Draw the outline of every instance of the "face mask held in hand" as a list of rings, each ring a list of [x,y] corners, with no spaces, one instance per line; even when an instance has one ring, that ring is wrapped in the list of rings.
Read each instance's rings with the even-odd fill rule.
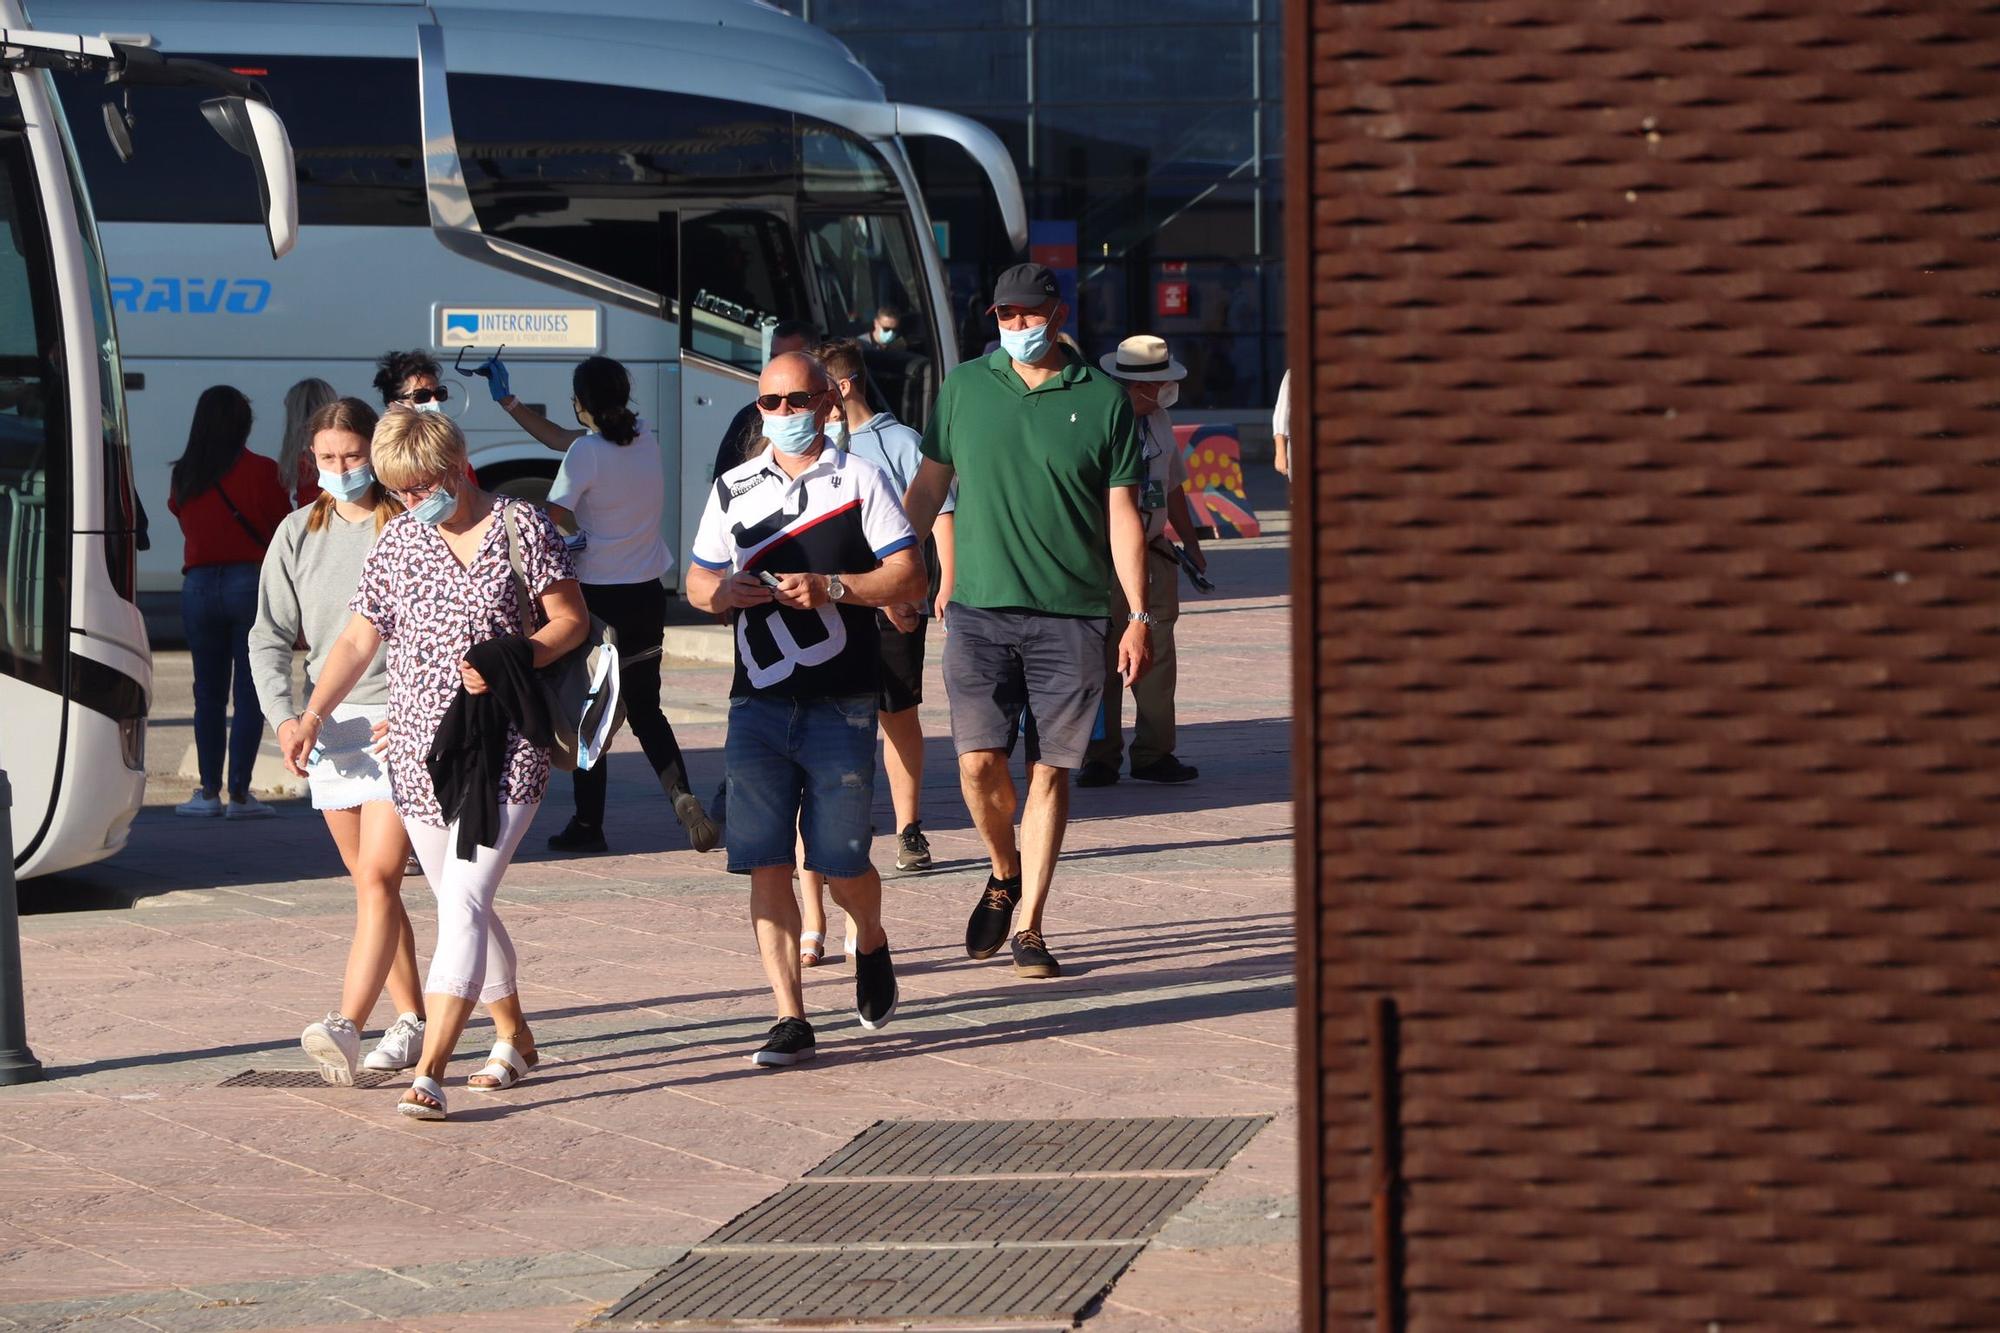
[[[1036,364],[1046,355],[1053,340],[1055,330],[1047,323],[1017,330],[1000,329],[999,336],[1002,347],[1012,359],[1023,364]]]
[[[357,468],[346,472],[330,472],[324,468],[318,469],[318,484],[322,490],[332,495],[338,500],[350,503],[357,502],[365,496],[375,481],[372,465],[364,464]]]
[[[440,486],[407,511],[420,522],[435,527],[450,519],[456,510],[458,501],[455,492]]]
[[[783,415],[761,413],[764,437],[777,449],[789,455],[798,456],[810,450],[820,435],[815,412],[802,411]]]

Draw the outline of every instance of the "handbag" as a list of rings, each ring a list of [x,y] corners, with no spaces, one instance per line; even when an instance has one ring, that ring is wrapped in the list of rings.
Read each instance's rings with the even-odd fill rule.
[[[585,639],[563,657],[537,670],[537,677],[552,724],[551,766],[564,771],[592,768],[602,756],[625,719],[624,703],[619,693],[619,660],[616,629],[593,613]],[[503,508],[509,560],[523,626],[536,627],[536,608],[526,578],[514,503]]]

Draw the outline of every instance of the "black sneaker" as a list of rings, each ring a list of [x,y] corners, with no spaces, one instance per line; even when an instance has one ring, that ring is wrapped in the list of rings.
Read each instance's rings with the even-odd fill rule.
[[[990,958],[1008,938],[1013,913],[1021,897],[1021,881],[1018,875],[1004,881],[990,875],[982,898],[973,910],[967,924],[965,944],[968,956],[973,959]]]
[[[550,836],[547,841],[548,848],[553,851],[579,853],[604,853],[609,850],[600,827],[585,824],[573,817],[559,833]]]
[[[933,863],[931,848],[927,838],[921,830],[920,823],[914,821],[903,829],[899,837],[899,848],[895,863],[898,871],[910,871],[928,869]]]
[[[1120,777],[1119,770],[1115,765],[1098,762],[1088,762],[1078,771],[1076,786],[1088,788],[1105,787],[1116,784]]]
[[[854,956],[857,1013],[861,1025],[870,1031],[886,1027],[894,1013],[900,998],[887,942],[871,953],[858,953]]]
[[[786,1067],[814,1058],[816,1054],[814,1031],[809,1023],[801,1018],[782,1018],[771,1028],[765,1045],[751,1057],[752,1063],[765,1067]]]
[[[1195,766],[1184,764],[1171,754],[1144,766],[1134,764],[1130,775],[1136,780],[1169,784],[1184,783],[1195,779],[1198,775],[1198,770]]]
[[[1048,949],[1040,932],[1033,930],[1025,930],[1012,937],[1012,952],[1016,975],[1028,978],[1053,978],[1060,976],[1060,966]]]

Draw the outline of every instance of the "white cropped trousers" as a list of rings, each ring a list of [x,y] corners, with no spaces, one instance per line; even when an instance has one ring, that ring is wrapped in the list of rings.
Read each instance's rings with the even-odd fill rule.
[[[405,818],[406,831],[436,899],[438,914],[437,940],[424,989],[427,994],[447,994],[489,1003],[516,993],[516,951],[493,903],[506,868],[538,809],[538,804],[500,806],[501,829],[497,847],[478,847],[473,861],[456,856],[457,824],[442,829]]]

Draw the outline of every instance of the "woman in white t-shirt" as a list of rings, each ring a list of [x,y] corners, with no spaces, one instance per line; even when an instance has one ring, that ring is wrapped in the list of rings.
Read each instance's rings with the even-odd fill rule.
[[[664,466],[656,438],[630,408],[631,386],[628,372],[617,360],[597,355],[582,362],[573,373],[573,407],[583,430],[559,427],[511,394],[506,369],[496,356],[483,366],[492,396],[532,437],[565,455],[547,502],[558,525],[574,523],[578,536],[571,547],[587,608],[615,629],[622,652],[635,657],[661,645],[667,596],[660,580],[674,562],[661,533],[665,488]],[[721,833],[690,788],[681,750],[660,705],[660,663],[656,652],[621,669],[620,692],[629,722],[695,850],[707,853],[718,845]],[[547,839],[551,850],[604,853],[603,828],[609,756],[591,768],[572,773],[576,812],[563,830]]]

